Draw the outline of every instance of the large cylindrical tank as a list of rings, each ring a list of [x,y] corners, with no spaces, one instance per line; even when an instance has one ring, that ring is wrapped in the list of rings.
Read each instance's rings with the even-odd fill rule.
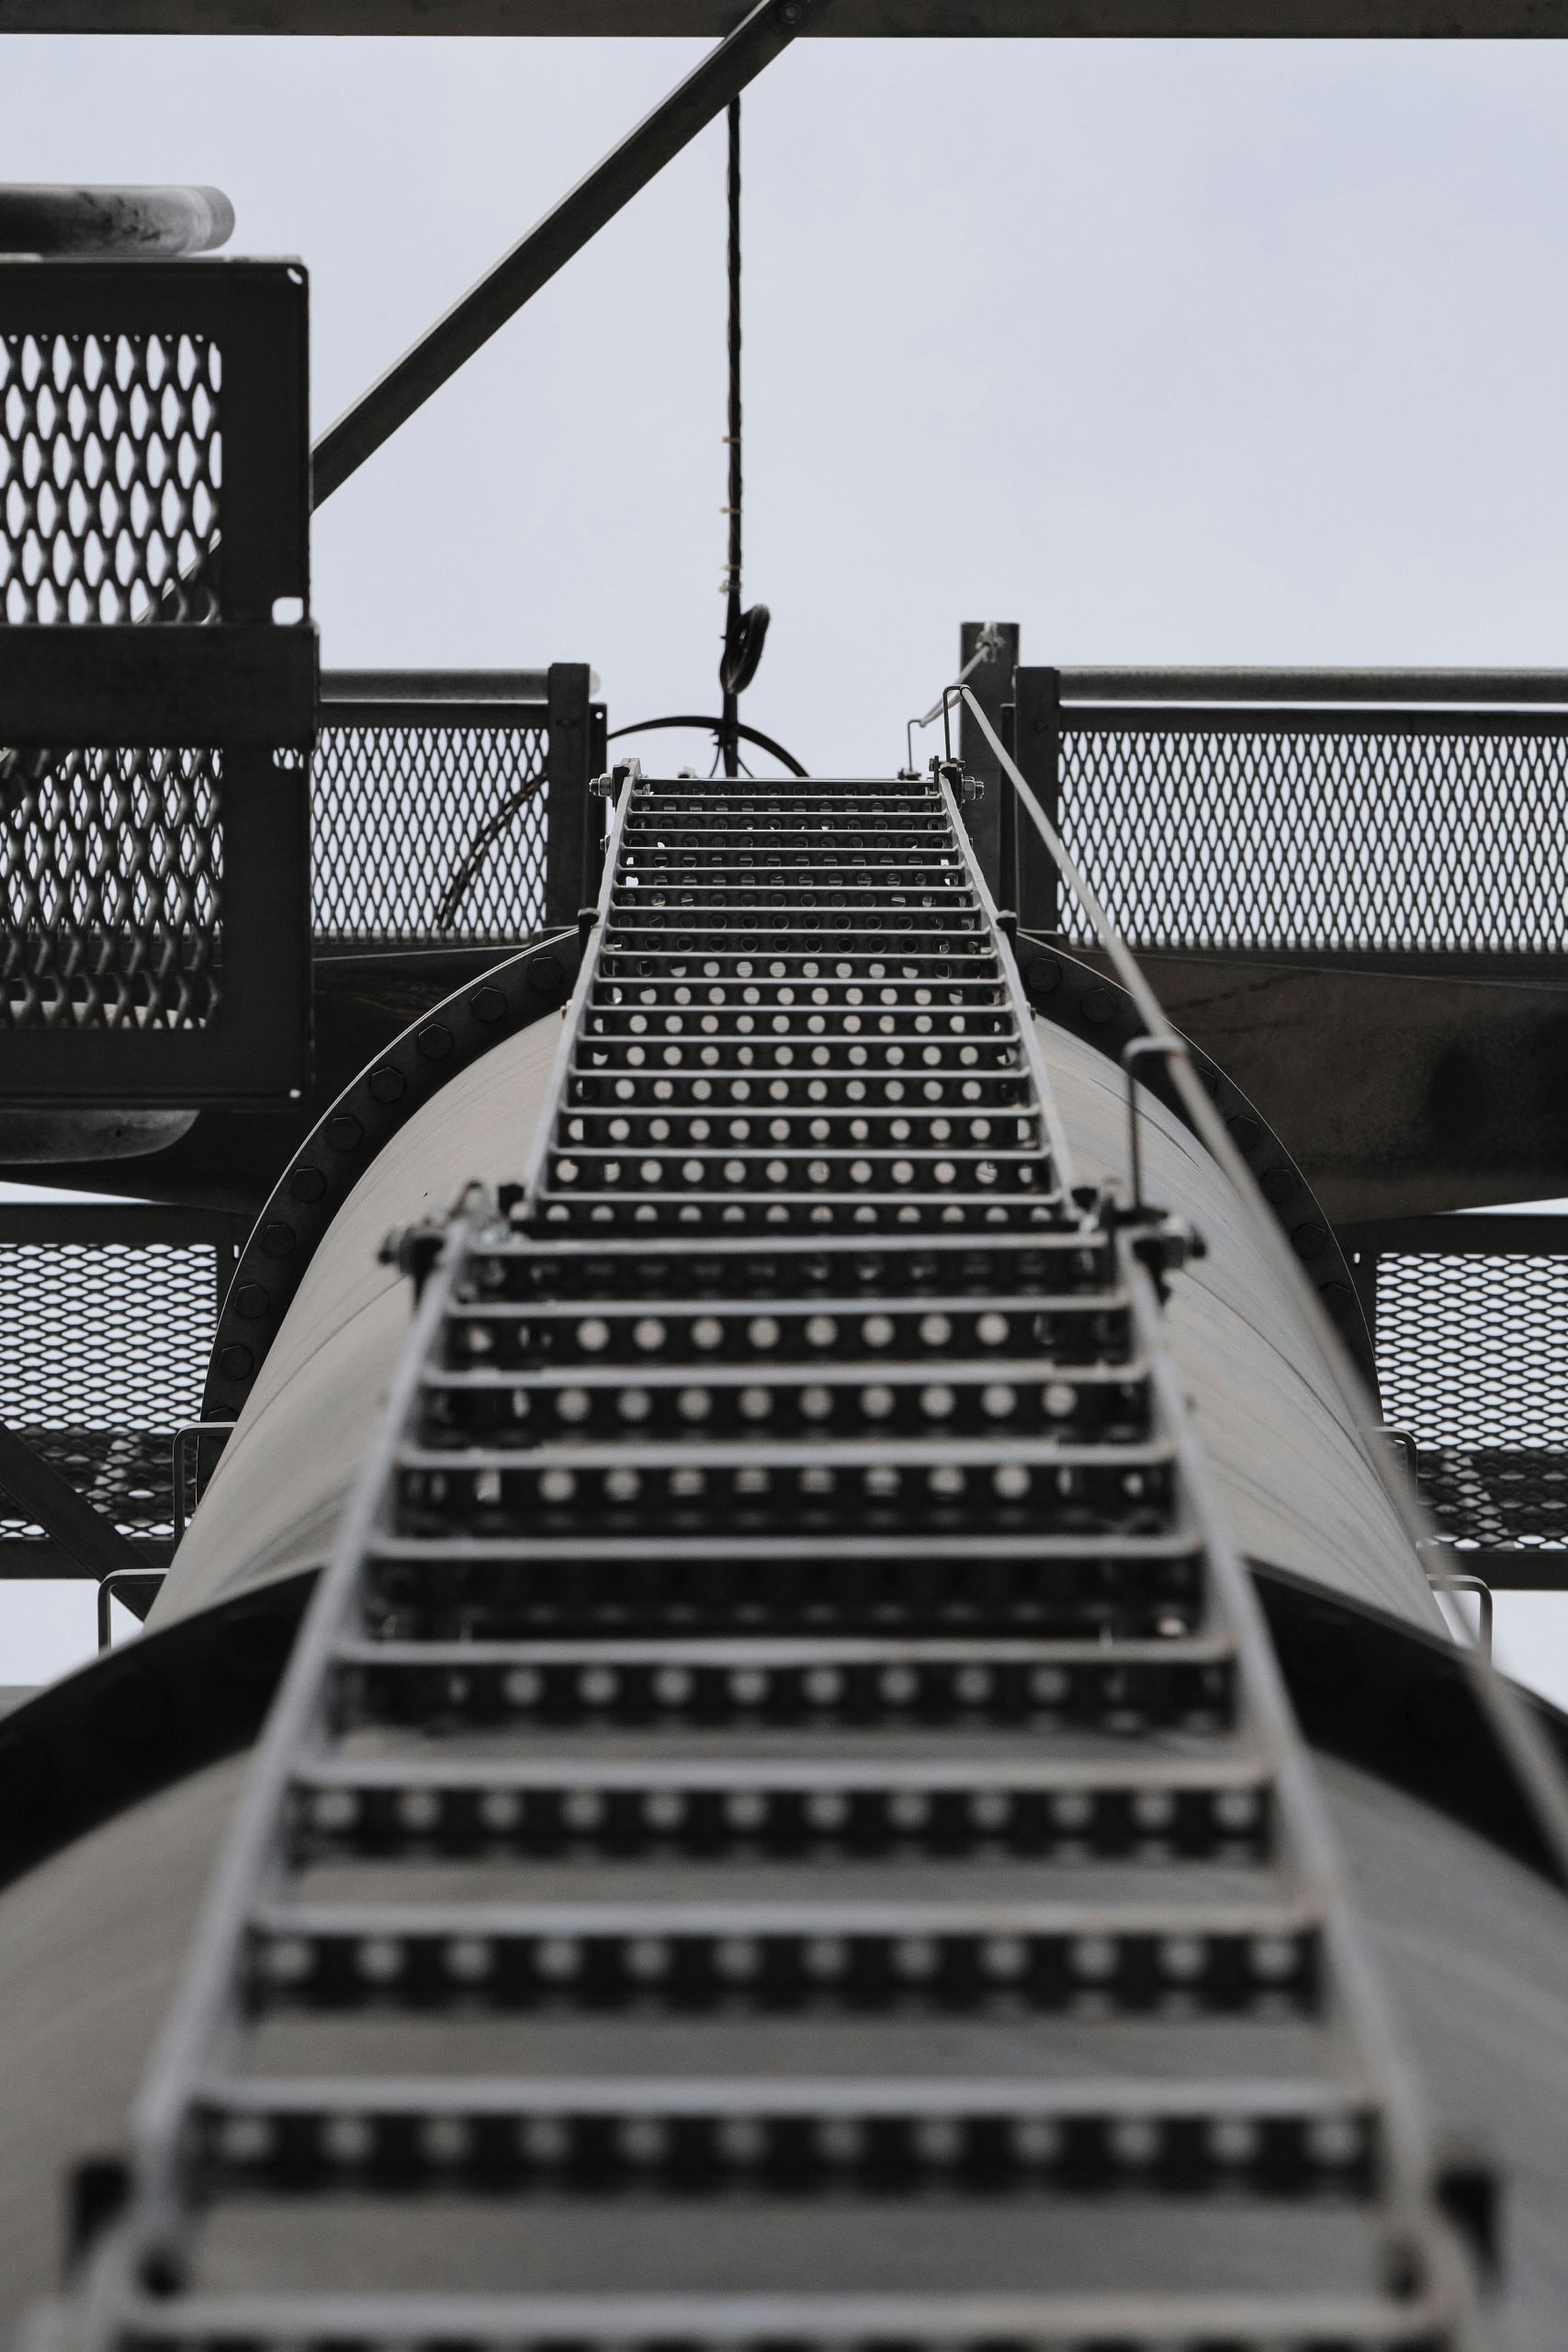
[[[409,1316],[409,1287],[376,1253],[385,1233],[429,1214],[472,1179],[497,1182],[521,1165],[547,1084],[558,1028],[550,1021],[527,1028],[455,1080],[418,1113],[367,1170],[311,1261],[150,1622],[155,1625],[244,1587],[318,1563],[328,1550],[341,1503],[374,1427]],[[1226,1180],[1186,1127],[1151,1094],[1141,1094],[1151,1193],[1191,1220],[1208,1246],[1173,1294],[1172,1342],[1237,1534],[1249,1555],[1433,1630],[1441,1621],[1384,1490],[1371,1470],[1318,1360],[1282,1268],[1261,1248]],[[1124,1082],[1116,1064],[1051,1023],[1038,1023],[1080,1182],[1125,1174],[1127,1143]]]
[[[1568,1899],[1539,1873],[1410,1791],[1343,1757],[1321,1768],[1329,1803],[1428,2103],[1442,2128],[1486,2143],[1505,2186],[1506,2293],[1524,2344],[1550,2352],[1568,2304],[1568,2233],[1562,2183],[1568,2095]],[[384,1235],[445,1205],[467,1182],[515,1176],[546,1096],[559,1026],[547,1020],[496,1046],[423,1107],[370,1165],[314,1256],[149,1623],[151,1635],[321,1562],[381,1409],[410,1318],[410,1284],[378,1254]],[[0,2311],[8,2320],[60,2278],[66,2167],[84,2155],[125,2147],[127,2108],[175,1981],[201,1892],[243,1770],[235,1759],[210,1764],[119,1814],[18,1878],[0,1902]],[[1225,1506],[1249,1558],[1421,1647],[1442,1636],[1441,1620],[1394,1511],[1319,1363],[1292,1288],[1202,1148],[1173,1114],[1143,1097],[1147,1191],[1201,1231],[1208,1253],[1174,1280],[1171,1343]],[[1042,1038],[1080,1182],[1124,1172],[1125,1084],[1116,1063],[1043,1023]]]

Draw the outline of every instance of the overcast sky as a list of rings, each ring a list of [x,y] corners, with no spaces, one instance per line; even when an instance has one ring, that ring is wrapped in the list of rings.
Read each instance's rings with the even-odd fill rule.
[[[744,714],[823,772],[886,768],[901,755],[902,723],[949,675],[963,616],[1015,618],[1036,662],[1558,664],[1568,659],[1568,53],[1561,45],[800,43],[747,96],[748,595],[771,604],[774,632]],[[329,665],[525,665],[581,658],[599,669],[615,722],[713,706],[724,544],[723,135],[716,126],[325,508],[317,523],[315,605]],[[7,40],[3,44],[7,180],[217,182],[236,204],[235,253],[300,254],[312,274],[313,413],[322,427],[683,72],[699,49],[688,43]],[[1568,1690],[1568,1647],[1542,1630],[1556,1603],[1517,1603],[1517,1656]],[[0,1681],[43,1670],[44,1654],[10,1649]]]
[[[886,765],[903,721],[948,675],[963,616],[1018,618],[1036,661],[1559,663],[1568,652],[1568,439],[1563,429],[1568,264],[1568,55],[1560,45],[801,42],[747,97],[748,592],[772,604],[775,631],[747,714],[823,770]],[[330,664],[593,662],[617,720],[712,703],[723,544],[723,137],[716,126],[325,508],[317,525],[317,607]],[[6,178],[215,180],[236,203],[235,252],[301,254],[312,273],[314,413],[324,425],[682,73],[699,50],[683,42],[95,40],[6,40]]]

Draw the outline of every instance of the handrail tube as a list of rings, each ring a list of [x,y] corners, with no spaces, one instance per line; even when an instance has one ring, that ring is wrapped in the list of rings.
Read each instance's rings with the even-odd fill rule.
[[[1352,669],[1242,667],[1189,668],[1061,666],[1058,671],[1063,702],[1313,702],[1568,705],[1568,670]]]
[[[359,703],[502,701],[522,703],[543,703],[547,698],[547,672],[542,669],[517,671],[462,670],[365,670],[322,671],[319,684],[321,704]]]

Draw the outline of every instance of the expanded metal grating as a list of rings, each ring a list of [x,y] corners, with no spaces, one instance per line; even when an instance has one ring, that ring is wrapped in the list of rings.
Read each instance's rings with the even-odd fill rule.
[[[542,928],[545,920],[547,713],[542,706],[535,721],[443,717],[395,723],[367,719],[322,725],[312,773],[314,927],[318,936],[522,940]]]
[[[112,1104],[289,1100],[302,1090],[309,1066],[308,809],[301,760],[314,732],[316,644],[309,616],[308,284],[297,263],[0,256],[0,1024],[7,1099]]]
[[[1376,1283],[1377,1353],[1385,1421],[1417,1441],[1422,1491],[1442,1533],[1461,1544],[1488,1547],[1568,1545],[1568,1255],[1394,1253],[1378,1257]]]
[[[138,750],[0,752],[0,901],[5,912],[0,1028],[188,1029],[204,1027],[218,1007],[222,830],[220,812],[222,754],[216,751]]]
[[[1472,729],[1450,722],[1270,725],[1267,713],[1202,724],[1064,724],[1058,784],[1062,831],[1121,931],[1144,946],[1542,954],[1568,950],[1568,915],[1552,844],[1568,812],[1568,740],[1557,720],[1486,719]],[[1072,902],[1063,910],[1069,938],[1090,941],[1081,910]]]
[[[197,622],[219,616],[218,505],[221,477],[220,353],[216,341],[198,333],[78,333],[0,335],[0,617],[12,624]]]
[[[217,1236],[186,1240],[96,1238],[13,1238],[18,1227],[37,1233],[43,1221],[0,1211],[0,1419],[130,1536],[168,1537],[173,1528],[172,1449],[175,1430],[197,1420],[220,1291],[232,1262],[232,1246]],[[0,1541],[39,1537],[44,1531],[15,1511],[0,1490]],[[131,1212],[119,1220],[129,1235],[140,1221],[167,1227],[167,1215]],[[47,1218],[62,1235],[70,1231],[71,1210],[52,1210]],[[94,1233],[103,1228],[102,1212],[88,1212]]]

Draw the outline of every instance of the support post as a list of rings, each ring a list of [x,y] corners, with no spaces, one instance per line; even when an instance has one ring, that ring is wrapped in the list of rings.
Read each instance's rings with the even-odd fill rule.
[[[1060,672],[1053,667],[1018,667],[1013,677],[1015,760],[1052,825],[1060,827],[1060,756],[1061,725]],[[1032,825],[1021,827],[1019,848],[1019,915],[1021,927],[1032,933],[1054,933],[1062,929],[1061,883],[1057,869]]]
[[[1016,791],[1010,775],[1004,769],[999,778],[998,824],[999,828],[998,872],[996,899],[999,914],[1011,925],[1015,941],[1018,923],[1019,894],[1019,815]],[[1004,748],[1015,759],[1015,707],[1010,701],[1003,705],[999,732]]]
[[[574,924],[581,907],[589,902],[595,855],[596,807],[588,795],[593,732],[590,696],[591,671],[586,663],[554,663],[547,673],[547,710],[545,906],[545,925],[551,929]]]
[[[994,898],[1000,899],[1001,770],[966,705],[961,707],[959,755],[965,771],[984,784],[984,794],[964,812],[976,856]],[[1003,706],[1011,698],[1013,675],[1018,657],[1020,631],[1016,623],[996,624],[999,641],[990,658],[978,663],[966,680],[993,728],[1001,733]],[[984,623],[967,621],[961,628],[960,668],[975,657]]]
[[[1377,1339],[1377,1303],[1379,1261],[1381,1253],[1376,1248],[1358,1245],[1352,1241],[1348,1245],[1353,1282],[1359,1300],[1375,1353]]]
[[[585,824],[584,885],[581,906],[596,906],[603,879],[605,841],[604,803],[592,799],[588,806]],[[590,779],[606,773],[609,767],[607,710],[604,703],[590,704],[588,774]]]

